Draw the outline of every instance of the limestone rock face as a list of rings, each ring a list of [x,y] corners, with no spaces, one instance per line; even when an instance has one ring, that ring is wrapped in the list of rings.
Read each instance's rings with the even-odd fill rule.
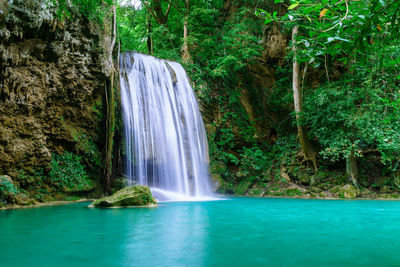
[[[8,2],[4,0],[0,0],[0,25],[1,25],[3,20],[7,17],[8,13]]]
[[[157,203],[151,192],[149,187],[140,185],[132,185],[134,186],[129,186],[122,189],[118,191],[112,195],[96,200],[89,205],[89,207],[113,207],[136,206],[153,206],[157,204]]]
[[[46,1],[36,0],[22,0],[6,1],[0,0],[0,167],[0,173],[16,178],[22,170],[27,175],[32,175],[37,168],[46,169],[51,159],[51,153],[61,153],[66,150],[90,159],[86,152],[100,154],[99,149],[90,145],[103,143],[100,139],[102,98],[107,78],[104,68],[106,56],[103,47],[105,37],[99,27],[85,18],[77,15],[75,20],[60,20],[55,17],[56,10],[48,7]]]

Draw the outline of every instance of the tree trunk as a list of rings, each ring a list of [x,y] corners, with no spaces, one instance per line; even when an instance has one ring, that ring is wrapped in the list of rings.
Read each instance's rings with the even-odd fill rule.
[[[182,51],[182,58],[185,63],[189,63],[193,61],[192,60],[189,51],[188,42],[187,37],[188,39],[188,28],[189,10],[189,0],[185,0],[186,12],[184,20],[183,29],[183,43],[181,51]]]
[[[311,143],[309,142],[308,137],[307,131],[303,125],[301,117],[303,112],[302,105],[303,100],[302,99],[302,94],[300,84],[300,67],[298,62],[296,58],[297,53],[296,44],[296,36],[298,32],[298,26],[295,26],[292,31],[292,39],[294,56],[293,63],[293,81],[292,79],[293,87],[294,105],[296,116],[296,121],[298,133],[299,140],[304,158],[307,161],[311,161],[313,165],[315,171],[317,171],[317,167],[316,154],[315,150]]]
[[[355,157],[353,153],[351,153],[349,157],[346,158],[346,173],[348,181],[349,182],[353,184],[356,188],[358,185],[357,181],[358,175],[358,171],[357,162]]]

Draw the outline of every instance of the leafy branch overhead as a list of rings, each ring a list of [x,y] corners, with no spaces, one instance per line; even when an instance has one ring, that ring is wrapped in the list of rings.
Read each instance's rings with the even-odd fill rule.
[[[274,3],[285,7],[287,12],[283,15],[278,17],[276,10],[272,14],[262,9],[256,11],[257,15],[265,18],[265,24],[272,23],[284,23],[285,26],[292,27],[299,24],[300,31],[297,37],[299,43],[303,44],[303,53],[299,54],[301,61],[308,61],[316,66],[320,63],[317,59],[321,59],[323,55],[327,55],[347,63],[351,53],[364,53],[368,46],[374,45],[376,38],[384,38],[390,35],[394,38],[399,37],[400,21],[399,22],[400,6],[400,1],[395,0],[389,1],[384,0],[376,1],[351,1],[347,0],[321,1],[308,0],[298,1],[290,1],[290,5],[286,5],[283,0],[275,0]]]

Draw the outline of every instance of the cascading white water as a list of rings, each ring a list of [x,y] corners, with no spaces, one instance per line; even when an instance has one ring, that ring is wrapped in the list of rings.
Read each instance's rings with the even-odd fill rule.
[[[185,71],[181,65],[175,62],[166,61],[134,52],[126,52],[120,55],[120,67],[121,95],[126,146],[126,171],[129,181],[150,186],[155,197],[161,200],[189,200],[205,198],[211,196],[212,192],[209,180],[207,139],[202,119],[197,102]]]

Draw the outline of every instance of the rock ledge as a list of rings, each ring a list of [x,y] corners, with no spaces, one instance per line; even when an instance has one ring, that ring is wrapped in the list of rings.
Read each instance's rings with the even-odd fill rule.
[[[132,185],[134,186],[129,186],[122,189],[110,196],[104,197],[94,201],[88,207],[117,207],[138,206],[147,206],[149,207],[158,205],[151,192],[149,187],[141,185]]]

